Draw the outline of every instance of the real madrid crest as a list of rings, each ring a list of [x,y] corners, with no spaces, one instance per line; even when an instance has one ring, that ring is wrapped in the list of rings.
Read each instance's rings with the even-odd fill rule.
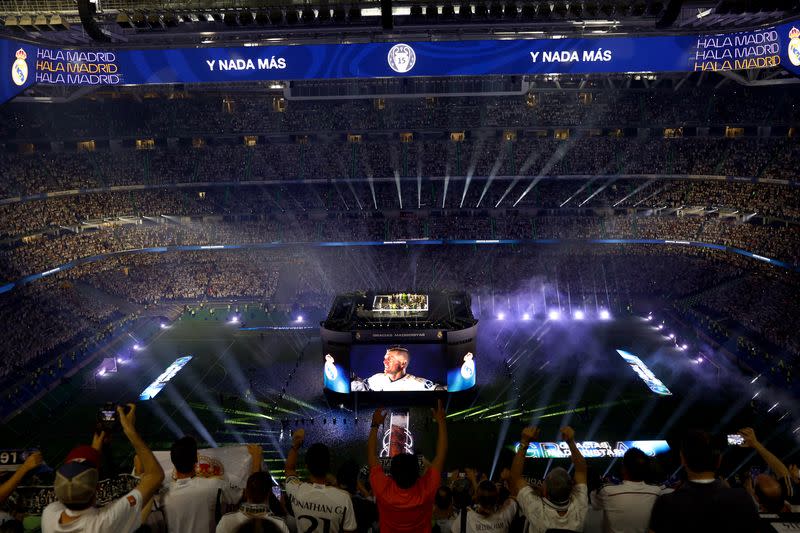
[[[462,366],[460,372],[463,379],[468,380],[472,379],[475,373],[475,364],[473,358],[474,358],[473,353],[469,352],[464,356]]]
[[[26,61],[27,55],[24,49],[20,48],[16,53],[16,60],[12,66],[12,81],[18,86],[24,85],[28,77],[28,67]]]
[[[790,62],[795,66],[800,67],[800,30],[793,26],[789,33],[789,38],[790,40],[788,45],[787,52]]]

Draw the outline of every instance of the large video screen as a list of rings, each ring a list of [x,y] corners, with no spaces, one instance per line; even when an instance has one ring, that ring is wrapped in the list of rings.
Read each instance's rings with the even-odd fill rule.
[[[176,360],[140,394],[139,399],[141,401],[149,400],[155,397],[178,372],[192,359],[192,356],[184,356]]]
[[[352,345],[350,354],[351,368],[351,391],[369,391],[373,392],[396,391],[400,392],[447,390],[446,373],[444,366],[443,344],[379,345],[369,345]]]
[[[617,348],[617,353],[630,365],[633,370],[648,387],[653,393],[660,395],[667,396],[672,394],[669,390],[654,374],[640,358],[631,353]]]
[[[456,392],[472,388],[476,382],[474,343],[452,346],[442,343],[426,343],[392,344],[371,343],[367,344],[354,344],[348,347],[329,346],[324,358],[324,380],[325,388],[338,393],[424,392],[445,391]]]

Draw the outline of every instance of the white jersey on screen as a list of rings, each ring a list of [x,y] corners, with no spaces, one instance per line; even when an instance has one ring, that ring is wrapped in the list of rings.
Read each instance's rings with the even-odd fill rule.
[[[369,391],[424,391],[428,390],[432,391],[437,389],[437,385],[431,381],[426,379],[414,376],[406,373],[403,377],[393,381],[386,373],[379,373],[372,376],[366,380]]]
[[[340,489],[323,485],[302,482],[296,477],[289,477],[286,482],[286,492],[290,500],[299,531],[310,533],[337,533],[345,531],[356,531],[357,525],[350,494]]]
[[[168,531],[172,533],[185,532],[208,533],[214,533],[216,526],[215,514],[218,492],[220,495],[220,501],[222,505],[229,504],[237,504],[242,497],[242,490],[231,486],[228,482],[221,479],[197,477],[193,477],[171,481],[166,487],[166,491],[162,493],[161,500]]]

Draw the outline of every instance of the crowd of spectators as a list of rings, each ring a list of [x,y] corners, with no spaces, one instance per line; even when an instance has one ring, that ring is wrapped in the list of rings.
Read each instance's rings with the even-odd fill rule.
[[[0,186],[0,198],[77,189],[137,185],[155,186],[190,183],[295,180],[335,180],[343,192],[349,187],[341,180],[393,179],[398,176],[415,188],[417,177],[454,177],[521,176],[524,183],[536,176],[583,175],[610,178],[617,175],[707,175],[796,181],[794,163],[800,155],[799,145],[791,138],[662,138],[658,135],[646,138],[596,136],[583,132],[575,132],[567,139],[523,136],[508,142],[497,132],[480,132],[469,136],[463,142],[429,139],[406,143],[382,138],[350,142],[345,139],[327,139],[308,143],[270,142],[247,146],[235,138],[196,148],[177,145],[144,150],[122,147],[85,152],[65,151],[44,151],[27,154],[1,153],[0,164],[4,169],[4,179]],[[748,200],[747,192],[738,193],[734,187],[732,194],[740,201]],[[440,188],[423,196],[426,201],[442,193]],[[499,198],[506,186],[493,195]]]
[[[282,106],[275,106],[275,96],[221,96],[172,92],[169,98],[129,98],[82,100],[50,108],[42,105],[11,103],[0,114],[7,137],[33,139],[54,136],[63,139],[146,136],[166,137],[191,134],[275,133],[429,129],[438,127],[455,131],[488,127],[583,126],[646,127],[796,124],[799,117],[797,94],[781,88],[755,89],[729,86],[724,88],[696,87],[675,91],[671,89],[628,90],[588,89],[584,91],[558,91],[538,92],[535,96],[389,99],[378,102],[372,100],[284,101]],[[86,116],[103,116],[103,121],[86,121]]]
[[[64,227],[76,227],[118,217],[167,215],[175,217],[246,216],[270,216],[286,213],[308,214],[362,212],[366,214],[401,210],[408,211],[438,212],[443,204],[448,211],[459,210],[463,214],[472,212],[477,206],[484,209],[507,208],[501,213],[492,213],[495,217],[513,220],[532,210],[557,210],[563,214],[574,213],[577,208],[606,215],[611,208],[632,209],[640,213],[653,209],[702,208],[707,213],[722,209],[739,219],[748,214],[795,223],[800,219],[800,200],[792,187],[778,184],[688,179],[648,181],[644,179],[541,179],[523,195],[532,180],[497,179],[490,181],[474,178],[464,192],[465,181],[451,179],[444,197],[444,180],[403,180],[399,194],[394,181],[348,183],[290,184],[280,185],[174,188],[84,194],[0,205],[0,237],[17,237]]]
[[[77,259],[138,249],[168,246],[250,245],[275,242],[296,243],[411,240],[418,239],[551,239],[574,240],[610,239],[645,239],[705,242],[741,249],[791,264],[800,264],[800,226],[782,223],[770,225],[742,221],[734,217],[682,215],[679,211],[669,211],[655,217],[641,214],[611,216],[575,215],[552,216],[543,214],[499,213],[494,217],[479,213],[444,216],[407,216],[401,213],[390,217],[383,213],[326,213],[316,216],[300,213],[277,217],[245,216],[222,219],[213,216],[203,220],[183,220],[175,217],[135,218],[77,231],[63,229],[16,241],[0,250],[0,278],[12,281],[24,276],[43,272]]]
[[[491,468],[492,450],[469,449],[470,464],[454,464],[448,453],[465,444],[449,439],[447,413],[440,399],[432,414],[436,435],[432,457],[419,447],[379,458],[378,441],[385,433],[399,430],[387,423],[388,411],[380,407],[374,411],[366,437],[365,457],[342,457],[321,438],[306,448],[306,429],[296,428],[286,451],[284,483],[278,483],[265,465],[263,447],[252,444],[235,451],[245,459],[244,472],[234,474],[228,468],[204,469],[195,438],[183,435],[171,444],[168,463],[159,460],[138,432],[135,404],[115,408],[121,431],[135,452],[132,482],[121,483],[110,501],[100,497],[100,479],[107,474],[105,459],[112,445],[103,426],[96,428],[91,444],[74,447],[52,475],[42,468],[42,454],[34,451],[14,474],[0,484],[0,506],[25,482],[50,483],[41,516],[19,507],[0,512],[2,531],[20,531],[36,522],[44,533],[109,531],[243,533],[250,531],[292,533],[382,533],[575,532],[579,533],[731,531],[745,533],[771,533],[773,521],[784,525],[796,522],[791,512],[797,509],[800,478],[796,465],[787,465],[759,440],[751,427],[739,429],[740,445],[754,452],[734,470],[722,460],[733,452],[722,436],[695,429],[683,429],[672,453],[653,457],[635,447],[627,448],[617,466],[613,462],[602,476],[588,462],[572,426],[559,429],[559,439],[568,450],[569,470],[558,460],[546,463],[526,460],[543,433],[536,426],[524,427],[515,450],[502,453]],[[504,446],[515,438],[511,432],[497,442]],[[283,449],[284,438],[271,444]]]

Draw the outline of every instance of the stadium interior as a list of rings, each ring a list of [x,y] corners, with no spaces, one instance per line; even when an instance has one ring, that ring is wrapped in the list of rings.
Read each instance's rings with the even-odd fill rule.
[[[394,455],[417,454],[454,494],[449,514],[431,498],[424,501],[433,531],[481,531],[458,520],[473,505],[494,531],[696,531],[665,526],[665,491],[640,529],[612,529],[604,509],[574,490],[630,482],[627,450],[640,447],[649,456],[647,481],[678,494],[694,481],[685,435],[701,429],[715,444],[715,473],[733,491],[749,491],[760,528],[740,531],[790,531],[772,524],[800,524],[800,76],[784,64],[750,68],[416,75],[391,55],[399,43],[417,43],[417,68],[424,68],[424,45],[476,50],[476,68],[483,64],[478,43],[672,39],[800,26],[800,1],[540,0],[249,2],[248,0],[26,0],[0,3],[0,50],[22,60],[26,83],[0,109],[0,528],[5,517],[24,523],[24,531],[63,531],[48,528],[45,507],[59,503],[57,472],[75,446],[106,430],[101,479],[112,479],[105,503],[123,495],[148,475],[133,477],[134,455],[142,456],[126,425],[103,426],[103,412],[136,403],[136,428],[150,450],[169,451],[174,441],[190,435],[211,463],[234,471],[220,451],[256,444],[275,488],[274,518],[290,531],[304,530],[291,484],[296,474],[320,483],[311,462],[296,466],[298,429],[308,442],[330,447],[331,472],[351,460],[374,468],[367,442],[379,424],[378,452],[388,473]],[[397,75],[323,75],[294,79],[164,81],[154,66],[146,83],[54,83],[40,76],[42,50],[266,50],[270,47],[391,45],[388,64]],[[572,511],[583,497],[583,519],[552,523],[527,511],[527,498],[553,498],[553,470],[572,476]],[[363,499],[378,506],[358,531],[414,531],[396,526],[366,466],[360,480],[372,482]],[[517,516],[504,522],[478,496],[482,478],[513,500]],[[528,457],[524,480],[547,488],[542,497],[513,485],[517,456]],[[39,457],[36,471],[21,481],[11,473],[29,456]],[[800,67],[800,32],[779,39]],[[140,531],[191,531],[153,518]],[[780,510],[753,486],[774,481]],[[443,424],[449,442],[442,472],[437,471]],[[389,417],[377,425],[373,410],[385,407]],[[459,503],[464,478],[476,481]]]

